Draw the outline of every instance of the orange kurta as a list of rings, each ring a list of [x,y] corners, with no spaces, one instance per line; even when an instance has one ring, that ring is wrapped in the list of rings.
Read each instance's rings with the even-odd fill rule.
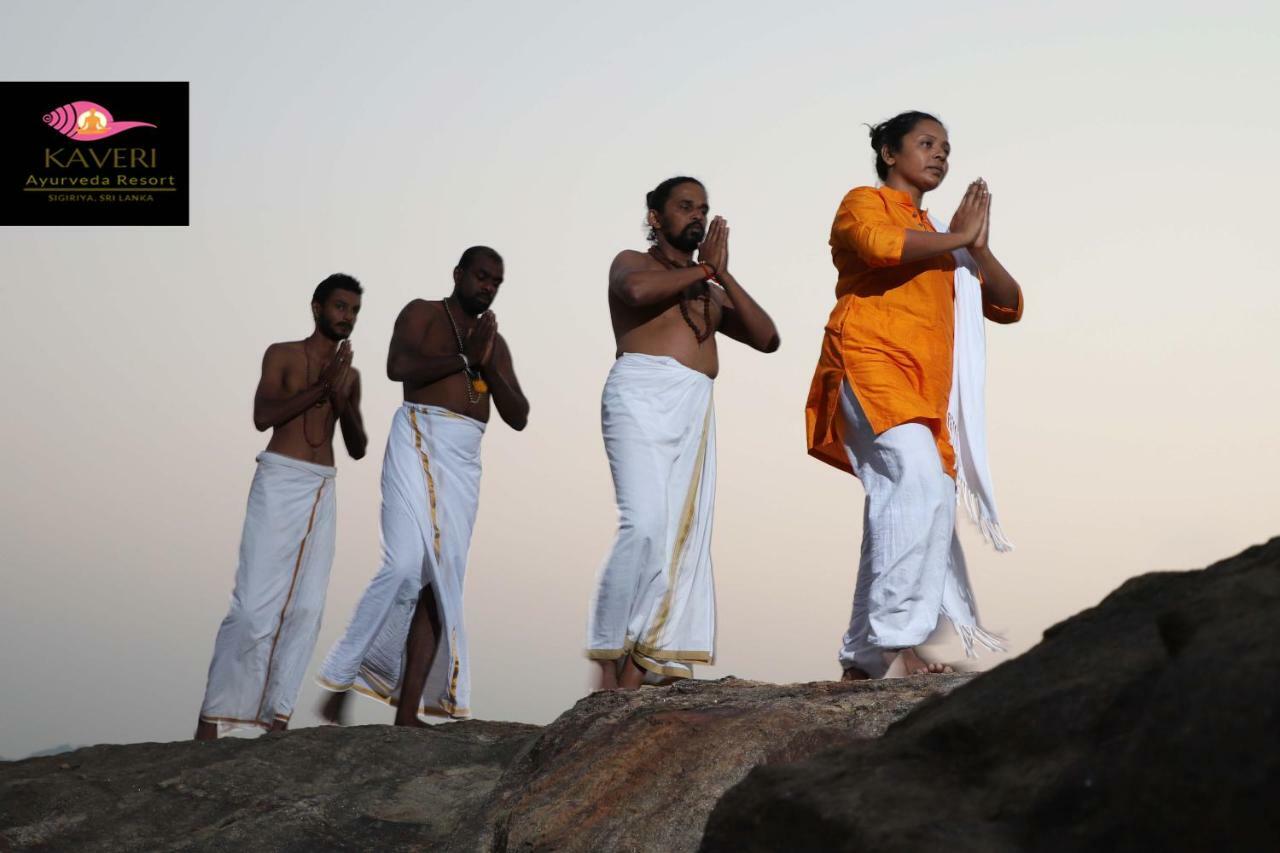
[[[922,422],[933,432],[944,468],[954,478],[955,459],[946,424],[952,377],[954,325],[954,258],[949,252],[912,263],[900,263],[907,229],[934,231],[926,212],[917,210],[908,194],[888,187],[858,187],[846,194],[836,214],[829,239],[838,275],[835,306],[825,327],[821,352],[806,404],[808,453],[844,471],[851,472],[843,441],[843,422],[839,402],[842,380],[847,378],[876,435],[906,422]],[[1017,315],[1017,311],[986,305],[987,311]]]

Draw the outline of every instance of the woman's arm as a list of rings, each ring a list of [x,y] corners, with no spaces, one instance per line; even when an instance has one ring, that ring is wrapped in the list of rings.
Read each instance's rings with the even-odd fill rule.
[[[1021,288],[1018,283],[994,255],[989,248],[990,214],[990,195],[983,184],[984,192],[981,227],[969,250],[981,272],[984,307],[984,316],[996,323],[1016,323],[1021,317],[1023,305]]]

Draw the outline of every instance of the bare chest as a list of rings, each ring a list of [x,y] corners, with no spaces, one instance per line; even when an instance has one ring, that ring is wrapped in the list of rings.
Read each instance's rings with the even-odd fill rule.
[[[474,318],[450,318],[442,311],[440,316],[427,328],[419,347],[421,355],[434,356],[456,354],[464,351],[466,343],[475,326]]]
[[[291,353],[292,357],[284,364],[283,383],[283,388],[286,393],[292,395],[303,391],[309,388],[317,382],[326,364],[324,360],[309,356],[303,347],[298,347]]]

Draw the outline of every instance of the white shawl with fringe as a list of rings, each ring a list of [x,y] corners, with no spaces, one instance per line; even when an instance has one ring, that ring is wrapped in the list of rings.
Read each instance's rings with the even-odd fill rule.
[[[977,263],[966,249],[954,251],[956,266],[954,279],[955,299],[955,321],[952,382],[948,410],[948,425],[956,457],[957,493],[984,537],[998,551],[1012,551],[1013,545],[1001,528],[987,456],[985,420],[985,382],[986,354],[982,291]],[[937,233],[946,233],[948,229],[935,218],[930,217]]]

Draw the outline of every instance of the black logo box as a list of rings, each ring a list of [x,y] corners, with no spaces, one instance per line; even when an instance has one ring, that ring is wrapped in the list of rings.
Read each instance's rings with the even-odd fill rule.
[[[0,225],[189,225],[189,84],[185,82],[0,82],[0,101],[7,124],[0,128]],[[44,116],[74,101],[91,101],[104,107],[115,121],[139,121],[156,125],[130,129],[104,139],[76,142],[44,123]],[[112,192],[80,192],[71,188],[62,193],[25,191],[31,175],[50,177],[110,176]],[[125,168],[94,165],[89,151],[101,153],[108,148],[142,149],[149,153]],[[151,191],[144,187],[114,187],[118,175],[172,179],[172,191]],[[88,169],[74,163],[62,166],[48,165],[47,151],[56,152],[53,160],[66,164],[71,153],[80,148],[89,159]],[[148,154],[155,153],[153,168]]]

